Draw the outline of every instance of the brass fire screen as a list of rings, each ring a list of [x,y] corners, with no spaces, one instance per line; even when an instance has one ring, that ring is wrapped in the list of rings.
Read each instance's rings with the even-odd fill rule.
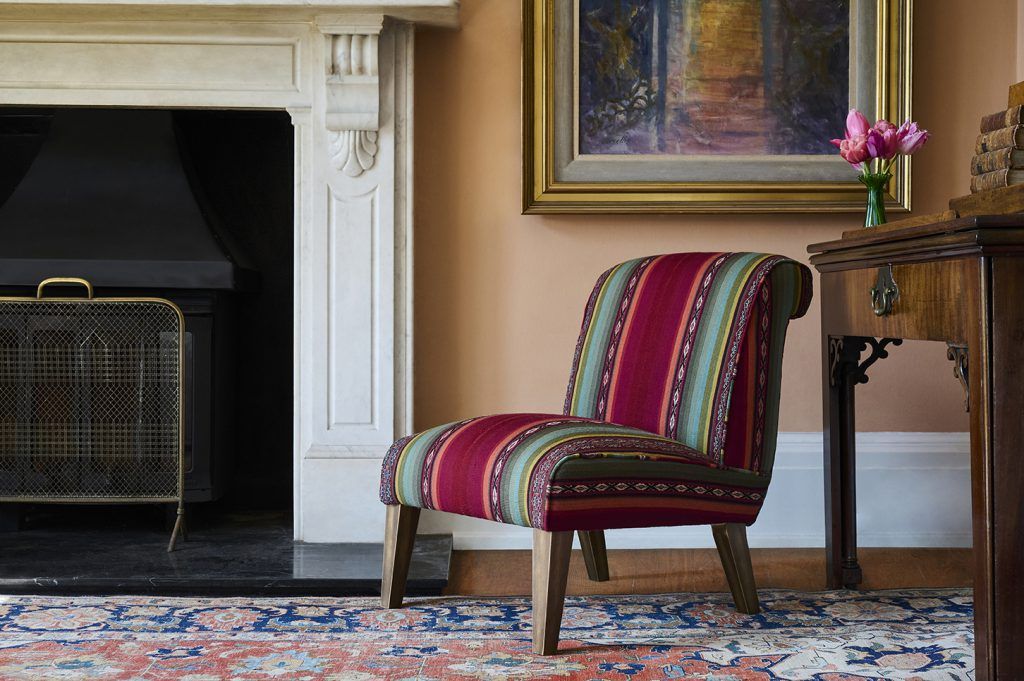
[[[147,298],[93,298],[91,286],[83,280],[51,279],[40,284],[36,298],[0,298],[0,502],[129,503],[177,503],[177,518],[168,549],[172,550],[183,523],[183,460],[182,415],[183,316],[171,301]],[[86,287],[87,298],[44,297],[44,287],[53,283],[77,283]]]

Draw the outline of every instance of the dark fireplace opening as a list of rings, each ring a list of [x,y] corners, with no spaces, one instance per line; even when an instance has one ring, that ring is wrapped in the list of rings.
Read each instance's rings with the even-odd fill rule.
[[[261,511],[289,525],[292,502],[293,399],[293,128],[286,112],[201,110],[151,110],[0,107],[0,243],[0,295],[34,295],[36,283],[49,276],[83,277],[93,282],[97,296],[159,296],[176,302],[185,313],[185,369],[186,499],[189,513],[200,526],[211,518],[237,518],[240,511]],[[159,515],[128,507],[94,509],[60,505],[2,503],[0,507],[6,526],[38,527],[88,523],[159,524]]]
[[[41,279],[57,276],[88,278],[99,296],[155,295],[177,302],[185,316],[186,540],[167,553],[170,505],[78,505],[0,502],[0,593],[99,594],[124,593],[204,595],[379,594],[381,546],[370,544],[306,544],[292,540],[294,279],[293,128],[285,112],[168,110],[0,108],[0,295],[32,296]],[[449,536],[418,540],[406,592],[436,596],[446,584],[452,542]],[[22,381],[22,370],[7,372]],[[86,394],[77,382],[73,394]]]
[[[281,510],[291,514],[293,490],[293,249],[294,239],[293,128],[287,112],[217,111],[181,111],[173,113],[179,141],[189,160],[197,194],[207,209],[207,216],[232,251],[237,253],[260,275],[258,289],[236,295],[235,309],[236,341],[228,352],[235,367],[234,460],[224,499],[233,507]]]

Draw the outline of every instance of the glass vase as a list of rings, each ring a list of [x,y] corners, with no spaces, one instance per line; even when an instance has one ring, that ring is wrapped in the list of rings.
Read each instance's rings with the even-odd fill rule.
[[[859,176],[859,181],[867,187],[867,197],[864,222],[863,227],[868,228],[884,224],[886,220],[884,197],[884,190],[892,176],[889,172],[882,173],[866,173]]]

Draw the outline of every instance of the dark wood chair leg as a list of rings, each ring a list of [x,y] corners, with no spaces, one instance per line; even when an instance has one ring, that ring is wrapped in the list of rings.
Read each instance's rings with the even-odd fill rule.
[[[381,605],[386,608],[396,608],[401,606],[405,591],[409,568],[421,509],[413,507],[397,505],[389,505],[387,509],[381,591]]]
[[[533,650],[535,654],[546,655],[553,654],[557,651],[573,535],[572,531],[554,532],[534,530],[532,559],[533,563],[532,587],[533,629]]]
[[[760,610],[746,534],[746,526],[734,523],[712,525],[713,534],[723,567],[738,611],[747,614],[757,614]]]
[[[600,530],[586,531],[577,531],[589,579],[600,582],[609,580],[609,571],[604,532]]]

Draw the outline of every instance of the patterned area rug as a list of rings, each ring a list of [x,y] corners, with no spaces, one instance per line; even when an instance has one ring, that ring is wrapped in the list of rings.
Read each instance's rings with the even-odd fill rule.
[[[412,599],[407,607],[389,612],[378,608],[374,599],[211,599],[151,597],[76,598],[0,596],[0,679],[177,679],[181,681],[213,681],[219,679],[429,680],[434,679],[776,679],[974,679],[971,592],[965,590],[918,590],[863,593],[835,592],[808,594],[762,590],[762,615],[737,615],[725,594],[598,597],[570,598],[566,604],[560,655],[540,658],[530,653],[530,607],[526,599]]]

